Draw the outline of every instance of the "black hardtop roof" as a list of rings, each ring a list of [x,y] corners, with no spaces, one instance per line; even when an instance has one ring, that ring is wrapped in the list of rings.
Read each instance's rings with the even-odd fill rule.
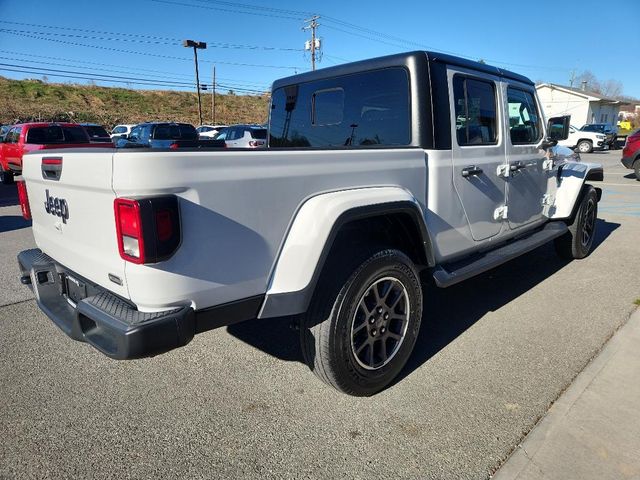
[[[522,75],[490,65],[443,53],[428,51],[414,51],[374,58],[321,69],[287,77],[277,80],[273,83],[272,90],[288,85],[302,83],[366,71],[397,66],[406,66],[413,63],[426,60],[433,62],[438,62],[462,67],[497,76],[511,79],[530,85],[535,85],[530,79]]]

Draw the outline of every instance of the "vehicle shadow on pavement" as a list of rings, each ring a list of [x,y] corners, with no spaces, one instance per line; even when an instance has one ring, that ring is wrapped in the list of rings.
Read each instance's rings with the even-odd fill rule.
[[[497,310],[546,279],[569,263],[556,255],[553,245],[548,244],[497,268],[457,285],[443,289],[436,287],[430,278],[423,287],[425,301],[424,314],[420,333],[413,352],[406,366],[391,386],[408,376],[449,344],[488,312]],[[236,338],[276,358],[287,361],[304,361],[299,343],[299,332],[291,327],[294,319],[288,317],[272,319],[256,319],[228,326],[227,331]],[[598,219],[596,236],[593,247],[594,251],[620,224]]]
[[[20,229],[30,227],[32,223],[26,220],[21,216],[15,216],[4,216],[0,217],[0,233],[2,233]]]
[[[19,205],[19,201],[17,193],[17,187],[14,185],[0,185],[0,207]]]
[[[623,178],[630,179],[636,179],[636,177],[635,173],[631,173],[623,176],[625,177]]]
[[[445,289],[438,288],[431,280],[423,288],[425,303],[421,329],[412,354],[404,369],[391,385],[401,381],[447,346],[485,315],[504,306],[540,283],[571,262],[561,258],[556,254],[553,244],[549,243],[504,265],[461,283]],[[596,250],[620,224],[598,219],[592,251]]]

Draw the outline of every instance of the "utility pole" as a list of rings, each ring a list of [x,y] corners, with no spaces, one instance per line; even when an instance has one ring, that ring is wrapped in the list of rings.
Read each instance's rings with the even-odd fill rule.
[[[212,71],[212,90],[213,88],[212,97],[212,124],[214,125],[216,124],[215,105],[216,83],[216,69],[214,64]]]
[[[199,74],[198,64],[197,49],[206,49],[207,47],[206,42],[198,42],[191,40],[183,40],[183,47],[192,47],[194,52],[194,56],[196,79],[196,83],[198,104],[198,108],[200,124],[201,126],[203,122],[202,115],[202,110],[200,89]]]
[[[311,41],[305,42],[305,50],[311,50],[311,60],[312,70],[315,70],[316,58],[316,50],[320,50],[320,39],[316,35],[316,30],[320,24],[316,21],[321,17],[317,15],[315,15],[308,19],[304,21],[308,24],[301,30],[311,30]]]

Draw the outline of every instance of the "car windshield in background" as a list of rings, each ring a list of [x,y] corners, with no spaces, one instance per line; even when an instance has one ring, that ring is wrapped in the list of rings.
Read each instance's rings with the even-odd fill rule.
[[[267,129],[257,128],[251,128],[250,131],[252,138],[255,139],[266,140],[267,136]]]
[[[167,124],[156,126],[153,138],[157,140],[198,140],[198,133],[192,125],[184,124]]]
[[[88,143],[88,139],[87,134],[83,128],[79,126],[63,126],[53,125],[51,126],[30,128],[27,135],[26,143],[35,144]]]
[[[95,138],[108,137],[109,135],[105,129],[103,127],[99,126],[86,126],[84,127],[88,134],[91,138]]]

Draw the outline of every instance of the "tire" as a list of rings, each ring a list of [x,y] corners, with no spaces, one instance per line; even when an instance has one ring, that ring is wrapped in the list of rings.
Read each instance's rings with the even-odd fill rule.
[[[591,153],[593,150],[593,145],[591,141],[587,140],[582,140],[577,144],[576,149],[579,153]]]
[[[640,159],[639,159],[637,160],[636,160],[633,166],[634,167],[634,171],[636,178],[636,180],[640,181]]]
[[[573,223],[569,227],[569,231],[565,234],[555,240],[555,245],[558,255],[566,259],[579,259],[584,258],[590,254],[593,245],[593,241],[596,233],[598,200],[596,191],[594,187],[590,185],[584,185],[583,192]]]
[[[12,172],[6,171],[0,169],[0,182],[4,185],[10,185],[14,184],[14,176]]]
[[[325,270],[317,286],[316,294],[301,324],[301,343],[305,361],[318,377],[341,392],[356,396],[371,396],[389,385],[405,365],[414,347],[421,323],[423,302],[421,284],[413,262],[399,250],[377,249],[350,263],[336,261]]]

